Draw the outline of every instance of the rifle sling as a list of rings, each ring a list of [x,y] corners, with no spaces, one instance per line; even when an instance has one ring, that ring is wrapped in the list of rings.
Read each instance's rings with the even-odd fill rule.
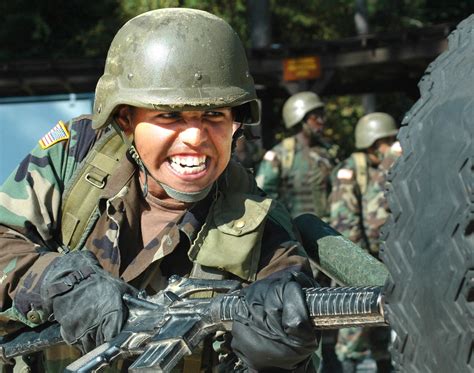
[[[368,179],[368,175],[367,158],[365,153],[361,152],[356,152],[352,154],[355,163],[356,171],[356,180],[359,187],[362,195],[366,193],[367,189]]]
[[[281,161],[283,178],[284,177],[286,177],[293,164],[295,155],[296,141],[295,137],[290,137],[286,138],[282,141],[282,145],[285,151],[284,155]]]
[[[95,213],[101,193],[105,186],[109,177],[117,167],[120,161],[126,153],[127,147],[123,142],[120,136],[114,131],[110,131],[97,142],[81,164],[66,188],[63,200],[61,231],[61,242],[68,248],[73,250],[81,248],[84,234],[88,231],[88,227],[95,223]]]

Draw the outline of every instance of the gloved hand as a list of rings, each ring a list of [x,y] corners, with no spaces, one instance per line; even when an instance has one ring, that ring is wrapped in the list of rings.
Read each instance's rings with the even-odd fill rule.
[[[300,272],[282,272],[270,278],[257,281],[241,291],[246,301],[247,308],[241,307],[237,310],[234,319],[232,330],[233,339],[231,345],[234,352],[247,367],[259,371],[263,370],[276,371],[276,369],[293,370],[306,363],[309,357],[317,348],[320,336],[311,325],[302,287],[312,287],[317,286],[315,281]]]
[[[102,269],[94,254],[87,250],[70,252],[56,259],[46,272],[40,294],[41,294],[42,306],[47,315],[52,315],[58,321],[63,339],[69,344],[75,344],[84,352],[88,352],[97,346],[109,340],[119,333],[127,317],[127,308],[122,299],[122,295],[126,293],[137,295],[135,289]]]

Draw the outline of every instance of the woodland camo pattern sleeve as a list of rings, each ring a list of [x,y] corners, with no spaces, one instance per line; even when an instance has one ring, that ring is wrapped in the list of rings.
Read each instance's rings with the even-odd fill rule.
[[[258,185],[261,189],[265,191],[268,196],[274,199],[278,199],[279,195],[280,182],[281,176],[281,164],[278,153],[273,149],[267,151],[264,156],[259,166],[258,171],[256,175],[256,181]]]
[[[380,231],[387,218],[389,213],[385,195],[385,187],[388,171],[399,155],[390,152],[384,156],[380,164],[373,166],[369,165],[367,169],[368,173],[367,191],[362,195],[356,180],[356,170],[355,163],[352,157],[348,158],[335,172],[333,176],[333,189],[330,197],[331,215],[331,223],[335,229],[360,246],[368,250],[374,256],[378,257],[380,242]]]
[[[344,161],[334,170],[332,178],[332,190],[329,198],[330,208],[330,223],[336,230],[355,243],[364,247],[362,227],[361,214],[361,206],[360,201],[361,195],[360,190],[357,184],[356,177],[355,165],[351,157]]]
[[[43,272],[59,254],[60,243],[56,241],[61,208],[62,195],[65,185],[96,139],[96,134],[86,122],[90,122],[88,117],[80,117],[66,124],[60,122],[40,140],[38,144],[24,159],[8,178],[0,188],[0,333],[4,335],[24,325],[34,326],[44,321],[45,316],[39,312],[40,318],[32,322],[27,316],[33,302],[39,298],[38,284]]]

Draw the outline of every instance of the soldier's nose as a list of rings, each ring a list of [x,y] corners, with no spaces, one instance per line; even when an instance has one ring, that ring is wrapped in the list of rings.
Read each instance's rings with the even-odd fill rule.
[[[200,120],[198,120],[188,124],[181,132],[181,140],[189,146],[196,147],[207,141],[208,137],[206,128],[205,128]]]

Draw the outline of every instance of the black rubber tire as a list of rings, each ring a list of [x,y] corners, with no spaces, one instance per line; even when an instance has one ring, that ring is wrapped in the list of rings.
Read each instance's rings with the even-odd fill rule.
[[[473,192],[474,134],[474,15],[458,25],[448,38],[449,48],[430,65],[419,83],[421,97],[404,118],[399,135],[403,153],[390,172],[387,197],[392,214],[383,229],[384,245],[380,254],[390,273],[386,291],[386,308],[390,323],[397,336],[392,349],[392,356],[397,371],[414,373],[419,372],[453,373],[474,372],[474,196]]]

